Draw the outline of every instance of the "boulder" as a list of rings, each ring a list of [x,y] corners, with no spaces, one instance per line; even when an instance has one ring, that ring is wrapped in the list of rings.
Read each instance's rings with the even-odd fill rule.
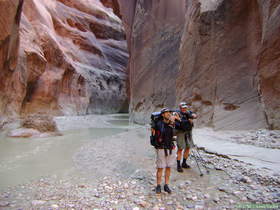
[[[26,138],[32,137],[36,137],[40,135],[40,132],[39,131],[35,129],[23,128],[17,128],[19,129],[12,130],[8,133],[8,137],[13,137],[17,138],[21,137]]]
[[[27,116],[22,122],[22,126],[23,128],[34,129],[38,130],[40,132],[55,132],[59,131],[57,129],[56,123],[53,119],[52,117],[45,115],[30,115],[32,116]]]
[[[8,132],[8,136],[11,137],[25,137],[23,138],[36,137],[43,138],[53,136],[57,136],[61,135],[57,128],[56,123],[53,119],[53,117],[46,115],[30,115],[25,117],[25,118],[21,120],[21,126],[17,128],[13,129],[12,129]]]

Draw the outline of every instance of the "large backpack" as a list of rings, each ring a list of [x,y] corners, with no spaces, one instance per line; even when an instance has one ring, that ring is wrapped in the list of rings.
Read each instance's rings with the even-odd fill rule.
[[[180,118],[181,116],[181,121],[179,126],[179,130],[181,130],[185,132],[188,131],[192,130],[193,125],[191,123],[190,124],[189,117],[187,117],[188,114],[192,114],[188,112],[188,113],[181,115],[183,114],[179,112]]]
[[[151,115],[151,126],[152,128],[155,127],[158,122],[158,121],[162,120],[162,117],[161,112],[153,112]],[[157,130],[154,136],[152,134],[150,137],[150,144],[155,147],[159,146],[159,144],[158,140],[160,135],[161,135],[160,131]]]

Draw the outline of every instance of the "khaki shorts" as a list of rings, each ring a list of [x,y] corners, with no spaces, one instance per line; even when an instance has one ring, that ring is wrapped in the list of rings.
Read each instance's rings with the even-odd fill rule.
[[[192,131],[185,132],[181,132],[179,130],[176,134],[177,136],[176,143],[177,141],[177,146],[179,149],[183,149],[190,148],[194,147],[194,144],[192,136]]]
[[[167,150],[168,155],[166,157],[164,149],[156,149],[156,167],[159,168],[170,168],[175,162],[176,158],[176,154],[175,150],[172,150],[172,152],[170,155],[170,150]]]

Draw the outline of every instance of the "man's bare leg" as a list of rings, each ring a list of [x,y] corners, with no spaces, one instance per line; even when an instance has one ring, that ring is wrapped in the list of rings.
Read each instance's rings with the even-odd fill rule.
[[[182,153],[183,149],[178,149],[177,154],[177,160],[181,161],[182,155]]]
[[[171,191],[168,185],[169,183],[170,176],[171,172],[171,168],[167,167],[165,170],[165,180],[164,191],[168,193],[171,193]]]
[[[157,168],[156,177],[156,179],[157,185],[155,190],[157,194],[160,194],[161,192],[161,182],[163,170],[163,168]]]
[[[169,182],[171,171],[171,167],[170,169],[169,167],[165,169],[165,184],[169,184]]]
[[[156,182],[157,180],[157,185],[160,185],[161,183],[162,176],[163,170],[163,168],[158,168],[157,171],[156,175],[157,179]]]
[[[183,157],[187,160],[189,156],[190,152],[190,148],[186,148],[184,152],[184,153]]]

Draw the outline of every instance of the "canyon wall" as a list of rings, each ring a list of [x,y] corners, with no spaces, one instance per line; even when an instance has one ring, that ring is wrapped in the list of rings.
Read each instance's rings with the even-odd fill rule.
[[[179,68],[179,47],[184,24],[185,6],[185,0],[167,1],[157,1],[143,0],[126,2],[123,0],[119,0],[122,17],[127,33],[127,37],[130,55],[129,67],[130,87],[129,91],[130,95],[130,113],[135,122],[144,122],[155,108],[160,108],[165,105],[174,107],[176,98],[176,83],[177,72]]]
[[[280,61],[280,32],[280,2],[273,0],[269,1],[235,0],[225,0],[223,1],[212,1],[211,5],[208,1],[200,1],[201,5],[195,1],[188,1],[188,7],[186,15],[186,25],[182,39],[182,43],[180,51],[180,69],[176,84],[177,86],[177,102],[184,100],[191,102],[194,110],[198,112],[200,116],[198,120],[198,124],[211,126],[217,129],[238,129],[273,128],[280,128],[279,117],[280,112],[279,81],[280,71],[279,67]]]
[[[0,36],[0,110],[1,114],[6,109],[7,105],[11,102],[6,96],[12,92],[15,92],[16,95],[18,90],[20,91],[19,87],[15,84],[10,81],[17,76],[16,69],[18,56],[19,42],[19,27],[22,9],[23,4],[23,0],[8,0],[6,1],[0,1],[0,29],[1,27]]]
[[[280,129],[280,1],[276,0],[271,0],[267,1],[263,0],[258,0],[259,7],[260,11],[261,25],[261,42],[258,60],[258,67],[259,85],[260,95],[262,96],[262,100],[269,127],[273,129]]]
[[[8,28],[7,32],[11,34],[10,43],[18,49],[19,53],[13,52],[9,53],[5,47],[0,47],[2,55],[12,55],[17,62],[10,63],[10,69],[1,67],[0,115],[23,115],[33,113],[46,113],[52,115],[77,115],[95,113],[109,113],[127,111],[128,105],[126,90],[128,53],[125,32],[120,18],[115,13],[117,8],[112,8],[104,1],[103,3],[97,0],[81,0],[77,1],[67,0],[29,0],[24,2],[20,24],[14,20],[16,13],[7,10],[1,5],[1,16],[10,16],[13,21],[0,22]],[[7,63],[7,58],[1,58],[0,62]],[[10,1],[1,1],[2,4],[11,4]],[[19,46],[17,42],[18,33],[20,37]],[[14,2],[14,10],[18,7]]]
[[[0,1],[1,33],[0,31],[0,115],[23,115],[33,113],[46,113],[50,115],[67,115],[120,112],[128,110],[128,100],[132,120],[142,123],[149,122],[150,113],[165,106],[173,108],[182,100],[192,104],[192,109],[199,114],[197,126],[208,126],[218,129],[250,129],[263,128],[280,129],[280,0],[163,0],[159,1],[143,0],[69,0],[27,0],[22,5],[23,0]]]
[[[134,15],[130,14],[122,4],[122,0],[119,0],[127,33],[129,49],[131,53],[129,68],[130,72],[130,106],[131,118],[137,122],[148,122],[150,112],[161,108],[165,106],[174,107],[181,101],[185,101],[191,104],[194,111],[200,114],[196,124],[200,126],[210,126],[216,129],[233,129],[280,128],[280,107],[279,86],[280,68],[279,64],[280,54],[279,44],[280,40],[280,2],[276,0],[216,0],[212,1],[202,0],[172,1],[172,6],[169,0],[157,1],[140,0],[130,2],[128,8],[133,7]]]

